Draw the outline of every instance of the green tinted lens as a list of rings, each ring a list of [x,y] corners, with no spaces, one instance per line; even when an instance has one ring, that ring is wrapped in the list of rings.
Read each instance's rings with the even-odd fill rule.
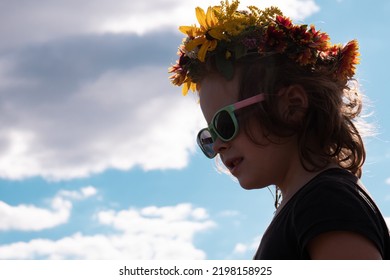
[[[215,130],[220,138],[225,141],[229,141],[235,135],[236,129],[235,123],[233,119],[232,120],[232,115],[226,110],[222,110],[215,116],[213,124],[215,129]]]

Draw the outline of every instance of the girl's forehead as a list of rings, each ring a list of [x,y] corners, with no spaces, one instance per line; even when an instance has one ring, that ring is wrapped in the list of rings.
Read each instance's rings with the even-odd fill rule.
[[[199,95],[200,105],[205,118],[209,122],[210,122],[215,113],[220,109],[226,106],[237,102],[239,89],[238,85],[238,81],[235,79],[229,81],[221,76],[213,76],[202,79],[202,83],[199,89]]]

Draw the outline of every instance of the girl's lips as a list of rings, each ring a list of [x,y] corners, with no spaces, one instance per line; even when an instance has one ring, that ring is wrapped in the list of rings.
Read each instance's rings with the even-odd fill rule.
[[[235,158],[234,158],[226,160],[224,164],[228,168],[231,173],[231,174],[235,175],[236,171],[237,173],[238,168],[243,160],[243,158],[239,157]]]

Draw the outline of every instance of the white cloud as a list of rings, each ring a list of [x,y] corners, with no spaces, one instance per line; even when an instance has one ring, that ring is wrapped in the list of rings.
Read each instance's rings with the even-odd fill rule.
[[[22,204],[15,206],[10,205],[0,200],[0,231],[18,230],[21,231],[37,231],[55,227],[68,222],[72,208],[72,201],[68,199],[75,199],[86,198],[96,194],[96,188],[89,186],[84,188],[79,191],[75,191],[71,192],[61,191],[51,200],[49,209],[37,207],[38,206]]]
[[[43,100],[33,105],[29,103],[30,93],[20,94],[16,97],[11,96],[6,100],[10,107],[4,111],[10,121],[4,121],[0,134],[0,150],[3,146],[0,161],[0,176],[4,178],[15,179],[38,175],[50,179],[69,179],[103,171],[108,168],[127,170],[137,165],[146,170],[186,167],[190,153],[195,149],[194,135],[204,121],[198,106],[194,99],[181,97],[178,89],[172,87],[164,74],[167,68],[153,67],[139,67],[132,70],[120,72],[107,72],[67,94],[48,92],[42,96]]]
[[[244,256],[243,255],[249,254],[253,256],[255,254],[258,247],[260,243],[261,237],[257,236],[259,237],[255,237],[252,241],[248,242],[240,243],[242,242],[237,243],[233,249],[232,258]]]
[[[194,10],[197,5],[205,9],[210,5],[219,5],[220,0],[202,1],[159,0],[149,1],[134,0],[116,1],[114,6],[110,0],[93,1],[89,0],[82,1],[72,0],[65,1],[31,0],[26,2],[21,5],[11,0],[4,0],[1,7],[0,18],[3,23],[0,27],[0,36],[8,39],[2,41],[2,45],[9,47],[16,44],[23,44],[34,41],[44,41],[65,36],[101,32],[135,32],[139,34],[158,29],[169,28],[176,30],[178,24],[192,24],[196,21]],[[266,0],[262,1],[252,0],[241,0],[240,8],[243,9],[249,5],[256,5],[262,7],[273,5],[279,6],[286,14],[300,20],[320,10],[314,0]]]
[[[196,208],[189,204],[180,204],[175,206],[159,207],[152,206],[141,209],[132,209],[117,211],[104,211],[97,214],[98,220],[102,225],[110,226],[119,232],[107,235],[97,234],[89,236],[79,233],[57,240],[37,239],[26,242],[19,242],[0,246],[0,259],[31,259],[35,258],[52,259],[206,259],[205,253],[194,246],[194,235],[213,228],[216,223],[204,217],[200,220],[197,213],[206,211],[202,208]]]
[[[36,231],[54,227],[67,222],[69,218],[72,206],[70,202],[58,197],[52,200],[51,209],[40,208],[33,205],[24,205],[12,206],[0,201],[0,231],[12,230],[31,231]]]
[[[212,5],[220,5],[221,0],[214,0],[205,2],[181,1],[176,1],[158,0],[163,5],[156,8],[146,5],[140,5],[137,9],[133,9],[130,16],[123,14],[114,18],[107,18],[100,27],[105,31],[114,32],[135,32],[141,34],[155,29],[159,29],[163,27],[177,28],[177,24],[184,25],[191,25],[197,22],[195,15],[195,7],[199,6],[205,10]],[[254,0],[241,0],[239,9],[246,9],[246,6],[255,5],[261,8],[268,7],[272,5],[277,6],[287,15],[298,20],[302,20],[308,16],[320,10],[313,0],[287,0],[283,1],[273,0],[258,1]],[[153,21],[149,20],[153,17]]]
[[[142,209],[141,214],[147,217],[157,217],[159,216],[163,218],[168,221],[175,221],[182,220],[188,218],[192,218],[196,220],[203,220],[208,218],[207,211],[203,208],[195,208],[194,210],[191,204],[180,204],[175,207],[175,211],[172,210],[172,207],[160,207],[152,206]]]
[[[59,192],[58,196],[75,200],[82,200],[96,195],[97,194],[97,190],[95,187],[91,186],[87,186],[80,189],[80,191],[75,191],[63,190],[59,191]]]
[[[201,208],[195,208],[195,210],[191,204],[179,204],[175,206],[163,207],[158,208],[154,206],[144,208],[139,211],[136,209],[131,209],[117,212],[111,211],[103,211],[98,214],[98,220],[103,224],[112,226],[116,229],[135,235],[142,233],[152,234],[158,236],[169,238],[179,239],[188,241],[192,239],[194,233],[213,227],[214,223],[208,220],[206,213],[199,217],[199,212],[204,212],[205,210]]]
[[[385,182],[385,183],[390,185],[390,178],[387,178]]]

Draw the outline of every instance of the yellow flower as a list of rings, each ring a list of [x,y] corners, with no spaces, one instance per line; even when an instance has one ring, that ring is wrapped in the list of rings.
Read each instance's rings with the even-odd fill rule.
[[[199,7],[196,8],[196,16],[201,27],[193,26],[180,26],[179,30],[187,35],[192,39],[185,43],[185,49],[189,52],[200,46],[198,53],[198,59],[204,63],[207,51],[213,51],[217,46],[218,40],[224,39],[225,37],[222,26],[220,26],[217,18],[215,15],[215,11],[217,11],[219,7],[215,6],[216,7],[209,7],[206,14],[203,9]]]
[[[196,83],[192,82],[192,81],[188,76],[186,80],[183,84],[182,91],[182,95],[185,96],[186,96],[189,90],[193,91],[194,93],[196,89]]]
[[[208,7],[207,11],[207,15],[202,8],[198,7],[194,10],[196,10],[196,16],[201,27],[201,29],[205,30],[206,31],[210,28],[217,25],[218,24],[218,20],[215,16],[214,11],[216,8],[217,7]]]

